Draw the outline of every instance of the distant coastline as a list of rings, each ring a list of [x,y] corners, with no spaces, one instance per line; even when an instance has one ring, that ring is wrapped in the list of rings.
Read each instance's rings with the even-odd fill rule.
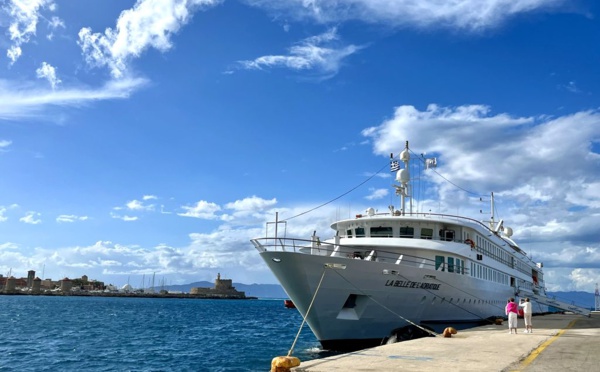
[[[88,292],[84,291],[64,293],[59,291],[55,292],[45,292],[35,293],[18,291],[16,292],[0,292],[0,295],[9,296],[40,296],[63,297],[122,297],[145,298],[167,298],[202,299],[213,299],[236,300],[255,300],[259,298],[250,296],[222,295],[200,295],[184,293],[135,293],[113,292]]]

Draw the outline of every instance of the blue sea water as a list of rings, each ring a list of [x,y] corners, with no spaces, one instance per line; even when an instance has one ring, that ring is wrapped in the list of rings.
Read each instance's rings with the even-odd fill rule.
[[[273,357],[287,355],[303,319],[296,309],[284,309],[283,300],[217,300],[138,298],[20,296],[0,296],[0,371],[255,371],[268,371]],[[305,324],[292,354],[302,361],[318,358],[324,355],[317,340]]]

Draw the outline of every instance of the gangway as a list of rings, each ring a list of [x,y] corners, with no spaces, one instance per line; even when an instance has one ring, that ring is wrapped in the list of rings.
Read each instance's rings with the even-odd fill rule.
[[[523,298],[528,297],[532,300],[534,300],[538,303],[545,305],[552,306],[559,309],[590,317],[591,310],[586,308],[565,302],[560,301],[546,296],[542,296],[526,290],[521,289],[519,292],[519,296]]]

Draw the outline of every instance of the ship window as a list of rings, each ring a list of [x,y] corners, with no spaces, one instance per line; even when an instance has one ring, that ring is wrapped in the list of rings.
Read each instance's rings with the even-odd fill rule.
[[[433,235],[433,229],[429,228],[421,228],[421,239],[432,239]]]
[[[400,227],[400,237],[403,238],[413,238],[414,236],[414,228],[412,227],[406,226],[408,227]]]
[[[448,272],[454,272],[454,258],[452,257],[448,257]]]
[[[350,229],[348,229],[346,233],[348,238],[352,238],[352,230]]]
[[[358,237],[364,237],[365,235],[365,231],[363,227],[357,227],[355,230],[355,236]]]
[[[455,232],[454,230],[440,230],[440,239],[443,240],[448,241],[452,241],[454,240]]]
[[[392,227],[383,227],[379,226],[381,227],[371,227],[370,230],[370,236],[373,237],[392,237]]]
[[[435,269],[437,270],[444,271],[444,265],[445,257],[443,256],[436,256],[435,259]]]

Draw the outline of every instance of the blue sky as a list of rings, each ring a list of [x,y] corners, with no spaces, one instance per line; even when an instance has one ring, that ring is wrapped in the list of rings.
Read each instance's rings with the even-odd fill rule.
[[[322,238],[330,237],[329,223],[373,207],[384,212],[395,199],[388,165],[389,153],[399,153],[408,139],[415,154],[438,158],[437,172],[424,172],[418,207],[423,211],[466,214],[482,220],[480,196],[495,192],[498,216],[514,229],[516,242],[544,266],[548,290],[593,290],[600,277],[600,102],[600,4],[592,0],[467,0],[447,2],[442,7],[438,0],[223,0],[92,0],[88,1],[0,0],[0,273],[24,277],[29,268],[48,278],[87,276],[117,285],[136,284],[153,274],[172,285],[214,279],[217,273],[241,283],[276,283],[248,239],[264,235],[265,222],[274,220],[276,211],[285,220],[334,199],[369,179],[363,186],[321,208],[288,221],[287,236],[308,237],[315,229]]]

